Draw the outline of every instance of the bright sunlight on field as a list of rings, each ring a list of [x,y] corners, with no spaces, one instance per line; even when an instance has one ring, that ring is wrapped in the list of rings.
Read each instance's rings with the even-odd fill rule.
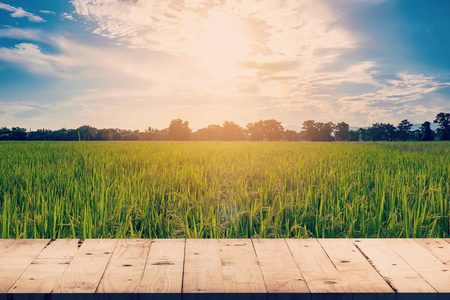
[[[342,143],[186,142],[121,142],[6,142],[0,144],[0,238],[57,238],[188,237],[192,238],[227,237],[449,237],[449,208],[450,142],[421,143]]]

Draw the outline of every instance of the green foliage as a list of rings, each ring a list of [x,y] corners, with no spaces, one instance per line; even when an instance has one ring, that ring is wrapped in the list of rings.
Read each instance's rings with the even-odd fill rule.
[[[450,159],[450,142],[385,143],[225,142],[82,142],[0,142],[0,238],[141,238],[187,237],[192,238],[287,237],[449,237]]]
[[[439,139],[442,140],[450,140],[450,113],[446,113],[442,112],[435,117],[434,123],[435,123],[439,124],[438,133]]]

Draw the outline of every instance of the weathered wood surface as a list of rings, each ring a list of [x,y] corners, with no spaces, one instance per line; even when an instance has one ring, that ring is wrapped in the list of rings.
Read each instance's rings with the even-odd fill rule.
[[[0,240],[0,299],[49,299],[54,298],[119,299],[181,299],[181,295],[205,299],[324,299],[328,297],[339,299],[450,299],[450,242],[445,239],[205,239],[201,240],[185,239],[65,240]]]

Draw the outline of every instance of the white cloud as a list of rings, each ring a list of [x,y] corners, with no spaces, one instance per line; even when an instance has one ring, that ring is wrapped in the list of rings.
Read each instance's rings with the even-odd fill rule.
[[[444,87],[450,86],[450,82],[443,82],[437,78],[420,74],[397,73],[395,79],[380,80],[379,85],[380,89],[372,93],[367,93],[356,96],[341,97],[337,100],[336,104],[353,114],[365,116],[365,120],[370,124],[377,122],[389,122],[394,119],[398,118],[397,115],[403,116],[412,115],[415,122],[420,122],[420,118],[434,115],[439,110],[443,110],[442,102],[438,101],[429,101],[430,98],[436,98],[433,93]]]
[[[46,14],[50,14],[55,15],[55,12],[46,10],[40,10],[39,12]]]
[[[0,30],[0,37],[30,40],[34,43],[19,43],[13,48],[0,48],[0,59],[18,65],[33,73],[65,79],[78,83],[75,94],[62,99],[55,107],[74,122],[79,120],[100,127],[113,127],[144,128],[149,125],[161,128],[166,126],[171,118],[180,117],[190,120],[194,129],[229,119],[242,124],[264,118],[276,118],[284,123],[301,125],[302,121],[313,118],[320,121],[346,121],[352,125],[365,126],[374,121],[384,121],[400,114],[416,114],[425,118],[432,113],[426,101],[447,84],[435,77],[392,70],[394,79],[382,79],[383,73],[377,60],[355,61],[348,59],[350,51],[357,49],[360,41],[346,28],[341,25],[339,18],[323,1],[313,0],[212,1],[200,0],[192,1],[72,0],[75,10],[74,17],[88,22],[89,29],[95,34],[106,38],[112,45],[107,42],[101,46],[84,43],[79,38],[48,35],[43,32],[12,28]],[[346,85],[357,86],[349,93],[339,88]],[[46,52],[46,44],[52,46],[53,52]]]
[[[5,61],[19,65],[24,68],[33,73],[49,76],[65,77],[69,77],[75,67],[79,66],[78,62],[72,58],[62,55],[51,55],[42,53],[38,45],[31,43],[21,43],[12,48],[0,48],[0,60]]]
[[[28,40],[40,41],[44,40],[40,31],[39,30],[29,29],[23,29],[17,28],[9,27],[5,29],[0,29],[0,38],[7,38],[21,40],[25,39]]]
[[[298,97],[299,91],[308,89],[318,80],[333,80],[325,77],[321,70],[328,64],[335,62],[342,52],[356,47],[357,42],[349,31],[339,25],[338,19],[327,6],[318,1],[281,0],[273,1],[240,1],[236,0],[222,1],[127,1],[105,0],[94,1],[84,0],[72,0],[76,13],[87,20],[93,21],[94,26],[92,31],[96,34],[112,39],[117,43],[129,48],[159,51],[182,57],[190,57],[197,72],[196,81],[190,80],[188,89],[182,91],[185,97],[195,98],[204,95],[220,97],[225,96],[239,98],[248,93],[248,89],[242,87],[251,87],[252,92],[261,97],[272,97],[280,100]],[[362,80],[356,69],[349,78],[340,80]],[[222,28],[217,22],[229,23],[234,28]],[[216,45],[209,45],[211,39]],[[237,45],[246,49],[236,49]],[[244,38],[235,38],[242,34]]]
[[[25,17],[31,22],[37,22],[37,23],[41,22],[45,22],[46,21],[39,16],[32,13],[27,12],[23,9],[20,7],[17,8],[7,4],[0,2],[0,9],[6,10],[7,11],[12,12],[11,15],[14,18],[21,18]]]
[[[65,12],[61,14],[61,19],[65,19],[73,21],[75,21],[74,17],[70,14]]]

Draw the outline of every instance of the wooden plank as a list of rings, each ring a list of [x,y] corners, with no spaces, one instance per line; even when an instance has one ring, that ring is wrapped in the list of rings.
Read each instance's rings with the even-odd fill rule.
[[[96,292],[99,293],[138,293],[147,260],[149,253],[152,240],[147,239],[145,240],[141,239],[131,240],[133,239],[123,239],[118,241],[113,254],[110,260]]]
[[[312,293],[339,293],[349,295],[351,300],[351,289],[342,277],[339,271],[335,267],[319,243],[316,239],[287,239],[286,241],[295,260],[309,288]]]
[[[15,283],[8,292],[11,293],[50,293],[58,280],[61,276],[73,258],[78,249],[78,240],[72,239],[61,239],[53,241],[43,249],[41,253],[34,259],[25,271]]]
[[[153,241],[139,290],[140,293],[182,293],[182,285],[185,248],[185,239],[157,239]]]
[[[335,266],[340,272],[341,275],[354,293],[394,293],[393,289],[387,284],[381,276],[370,264],[349,239],[318,239],[319,242]]]
[[[24,240],[18,240],[2,241],[0,250],[0,293],[6,293],[15,282],[22,274],[25,270],[42,250],[50,241],[50,239],[32,239],[28,240],[22,239]]]
[[[410,266],[439,293],[450,293],[450,268],[445,265],[427,250],[412,239],[386,239],[385,242],[391,248]]]
[[[252,240],[268,293],[310,293],[302,274],[298,268],[294,259],[284,239],[254,239]]]
[[[222,265],[220,257],[219,241],[215,239],[186,239],[185,261],[183,279],[183,293],[220,293],[224,292],[224,284],[222,274]]]
[[[219,244],[224,288],[227,293],[267,293],[262,275],[251,240],[249,239],[220,239]]]
[[[385,240],[381,239],[352,239],[352,241],[355,245],[369,260],[375,268],[391,286],[396,292],[403,293],[436,293],[436,291],[413,269],[385,243]]]
[[[437,258],[445,265],[450,266],[450,244],[445,241],[446,240],[440,239],[415,239],[415,241],[423,247],[425,248]]]
[[[117,243],[117,240],[107,239],[103,240],[99,239],[86,239],[72,261],[54,288],[53,293],[94,293],[96,290]]]

